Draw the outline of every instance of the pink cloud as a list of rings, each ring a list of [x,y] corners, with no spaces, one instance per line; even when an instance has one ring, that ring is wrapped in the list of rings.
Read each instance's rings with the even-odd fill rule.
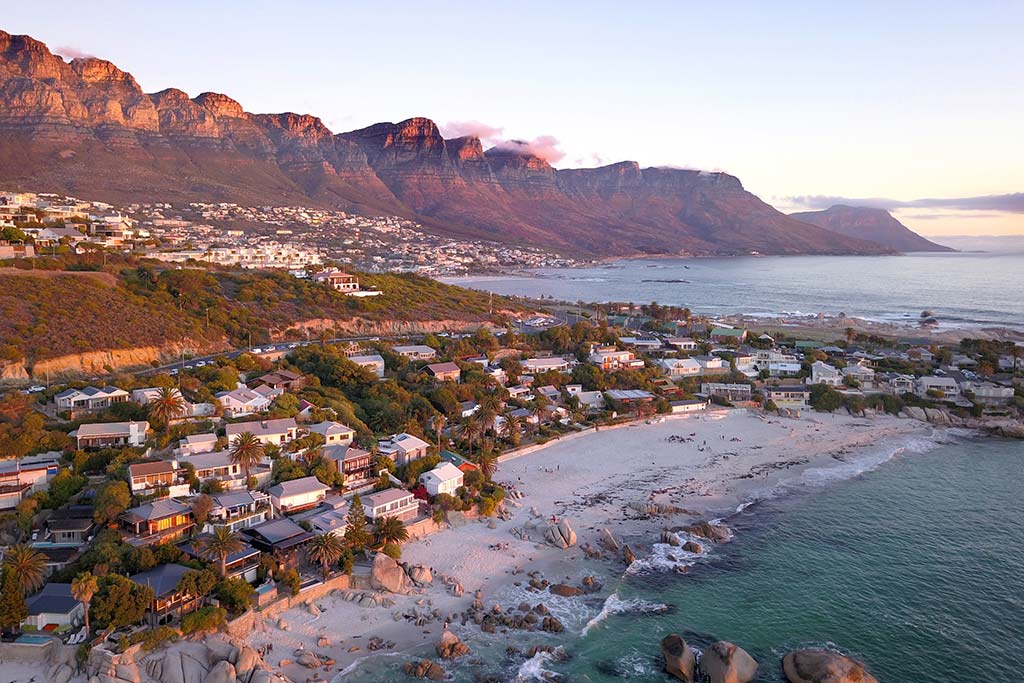
[[[522,154],[529,154],[542,159],[550,164],[556,163],[565,157],[565,153],[558,148],[559,142],[557,138],[545,134],[530,141],[520,140],[506,140],[497,142],[494,146],[500,149],[512,151]]]
[[[96,56],[72,46],[60,46],[53,49],[53,51],[57,54],[68,59],[87,58],[92,58]]]
[[[454,121],[446,123],[441,127],[442,133],[445,138],[453,138],[467,136],[474,136],[479,138],[484,141],[494,141],[500,138],[503,131],[503,127],[492,126],[476,120],[468,120],[466,121]]]

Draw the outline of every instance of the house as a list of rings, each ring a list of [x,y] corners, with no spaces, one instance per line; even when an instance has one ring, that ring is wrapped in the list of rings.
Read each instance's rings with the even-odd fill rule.
[[[346,294],[360,291],[360,286],[357,277],[336,269],[330,269],[319,272],[313,275],[313,281],[324,284],[335,290]]]
[[[968,391],[972,392],[974,400],[978,403],[989,405],[999,405],[1009,403],[1013,401],[1015,393],[1013,387],[1007,386],[999,386],[991,382],[968,381],[962,384],[961,387],[964,391]]]
[[[190,435],[185,437],[179,441],[179,447],[174,453],[179,456],[187,456],[211,452],[217,449],[217,438],[216,434],[210,433],[208,434],[202,434]]]
[[[348,358],[349,361],[374,373],[379,378],[383,378],[385,369],[385,362],[382,356],[377,353],[372,355],[364,355],[352,356]]]
[[[851,364],[841,370],[845,381],[846,377],[851,381],[855,382],[865,389],[870,388],[874,385],[875,372],[872,368],[859,364]]]
[[[216,480],[230,490],[235,489],[241,489],[246,487],[245,475],[241,465],[233,461],[230,449],[197,454],[193,456],[179,458],[178,463],[180,467],[191,466],[197,479],[204,484],[210,481]],[[263,463],[250,468],[249,475],[256,478],[258,486],[269,481],[271,469],[265,458]]]
[[[280,555],[284,557],[294,557],[299,549],[306,543],[313,538],[313,534],[304,529],[291,519],[277,519],[244,529],[240,532],[252,546],[263,552]]]
[[[166,489],[171,496],[187,496],[190,492],[188,483],[174,461],[157,461],[151,462],[134,463],[128,466],[128,479],[132,495],[149,495],[160,489]]]
[[[702,367],[699,362],[691,358],[665,358],[656,361],[657,365],[662,368],[667,376],[674,379],[676,378],[699,375],[702,371]]]
[[[671,412],[675,414],[695,412],[701,411],[707,409],[709,402],[708,400],[694,399],[687,399],[685,400],[679,400],[670,402]]]
[[[535,389],[534,393],[547,399],[550,403],[559,404],[563,403],[563,398],[561,390],[559,388],[552,385],[547,385]]]
[[[278,370],[266,374],[255,380],[253,384],[263,384],[281,391],[299,391],[305,386],[306,380],[305,375],[288,370]]]
[[[29,614],[22,623],[39,631],[48,631],[61,627],[76,627],[84,622],[85,614],[84,604],[73,597],[70,583],[46,583],[39,592],[25,599],[25,606]]]
[[[426,456],[429,448],[429,444],[416,436],[406,433],[401,433],[392,436],[387,439],[379,441],[378,448],[380,454],[390,457],[396,465],[403,466]]]
[[[448,462],[443,462],[433,469],[423,473],[419,478],[419,483],[425,487],[429,495],[436,496],[442,493],[454,496],[457,489],[463,485],[464,473],[456,466]]]
[[[694,352],[700,349],[700,344],[689,337],[671,337],[665,340],[668,345],[680,351],[689,352]]]
[[[347,517],[350,506],[349,501],[340,496],[331,495],[319,507],[296,516],[294,519],[308,525],[315,534],[329,534],[340,537],[344,536],[348,526]]]
[[[323,501],[330,488],[321,482],[314,475],[302,478],[283,482],[267,489],[273,508],[282,514],[288,514],[309,509],[318,505]]]
[[[443,362],[445,363],[430,364],[425,367],[426,372],[432,376],[438,382],[459,382],[461,378],[461,371],[458,365],[453,362]]]
[[[894,373],[887,378],[887,382],[891,392],[896,395],[907,393],[913,393],[916,385],[916,378],[912,375],[900,374]]]
[[[151,627],[169,623],[194,610],[198,605],[200,598],[185,591],[178,590],[182,577],[194,569],[180,564],[163,564],[149,571],[138,573],[128,578],[138,585],[151,587],[153,594],[153,599],[146,610],[145,621]]]
[[[765,387],[764,391],[766,400],[774,403],[778,408],[795,409],[800,410],[809,407],[810,391],[805,385],[781,385],[772,387]]]
[[[177,539],[187,533],[194,525],[189,507],[171,498],[164,498],[125,511],[120,517],[121,527],[132,536],[125,540],[130,544],[138,547],[151,545]]]
[[[308,426],[308,432],[321,435],[324,439],[324,445],[345,445],[349,444],[354,440],[355,434],[355,430],[341,423],[332,421],[326,421],[319,423]]]
[[[262,420],[228,424],[226,428],[226,433],[229,443],[233,443],[238,436],[244,433],[250,433],[265,445],[282,445],[294,440],[297,435],[297,424],[293,418],[278,418],[280,419]]]
[[[127,402],[129,398],[129,392],[112,386],[101,387],[87,387],[83,389],[68,389],[54,396],[55,405],[58,411],[91,412],[105,410],[117,403]]]
[[[702,383],[700,393],[710,398],[716,396],[724,399],[730,402],[747,402],[752,400],[752,386],[745,384],[711,383]]]
[[[564,358],[558,357],[544,357],[542,358],[532,358],[524,360],[521,363],[523,370],[530,373],[540,373],[548,371],[564,372],[569,370],[570,362]]]
[[[361,499],[366,516],[369,520],[374,521],[381,518],[394,517],[406,521],[413,519],[418,515],[419,504],[411,492],[401,489],[391,488],[368,495]]]
[[[588,356],[588,361],[606,371],[613,371],[622,368],[644,367],[644,360],[638,359],[633,351],[625,350],[619,350],[614,347],[598,347]]]
[[[231,391],[218,392],[215,396],[222,407],[226,417],[235,418],[247,416],[267,410],[272,402],[272,398],[247,388],[237,388]]]
[[[528,400],[531,394],[531,389],[524,385],[516,385],[507,388],[510,399]]]
[[[644,404],[653,402],[656,398],[655,394],[642,390],[609,390],[605,393],[609,400],[627,407],[630,406]]]
[[[937,396],[943,400],[956,401],[960,396],[960,388],[956,380],[950,377],[930,376],[925,376],[917,379],[915,385],[915,392],[920,396],[930,398],[929,392],[938,392],[931,394]]]
[[[429,360],[436,357],[436,351],[431,347],[424,345],[399,345],[392,348],[395,353],[404,357],[410,360]]]
[[[738,344],[746,340],[747,335],[747,331],[743,329],[728,327],[723,327],[719,326],[712,329],[709,335],[711,339],[717,342],[721,342]]]
[[[207,533],[212,533],[216,527],[224,526],[232,531],[236,531],[258,525],[272,518],[272,507],[270,495],[259,491],[239,490],[210,495],[214,505],[210,511],[208,520],[203,530]]]
[[[130,396],[132,402],[142,405],[147,405],[160,397],[163,388],[159,387],[146,387],[148,388],[132,389]],[[176,398],[180,400],[184,403],[185,401],[180,391],[176,388],[171,388],[170,393]]]
[[[924,347],[913,347],[908,349],[906,353],[908,358],[914,360],[926,363],[934,363],[935,357],[930,350]]]
[[[843,384],[842,375],[838,369],[822,361],[815,361],[811,367],[812,371],[811,384],[823,384],[835,387]]]
[[[96,526],[93,517],[93,509],[91,505],[72,505],[54,511],[46,521],[47,534],[45,538],[50,543],[60,545],[85,546],[91,539]]]
[[[49,480],[58,472],[59,465],[56,460],[49,458],[37,460],[17,460],[13,459],[0,461],[0,510],[14,509],[24,499],[38,491],[43,491],[47,489]]]
[[[150,426],[147,421],[132,422],[125,422],[84,424],[68,435],[76,440],[76,448],[80,450],[126,447],[142,447],[145,443]]]
[[[622,344],[640,349],[651,351],[662,348],[663,344],[658,337],[634,337],[627,336],[618,338]]]
[[[350,444],[326,446],[322,451],[323,457],[333,462],[337,471],[342,472],[344,479],[344,486],[347,491],[355,490],[364,486],[375,478],[376,474],[372,467],[373,457],[371,453]]]
[[[580,406],[584,408],[588,414],[600,413],[605,407],[605,400],[602,391],[582,391],[574,394],[579,402]]]
[[[251,583],[256,582],[260,562],[261,552],[247,543],[241,542],[242,547],[238,550],[227,555],[225,559],[225,571],[227,578],[242,578]],[[211,534],[201,534],[192,541],[179,544],[178,548],[191,558],[211,561],[219,573],[220,570],[220,557],[211,557],[200,552],[201,544],[204,538],[209,538]]]
[[[472,400],[459,402],[459,414],[461,418],[467,418],[480,411],[480,405],[476,402]]]

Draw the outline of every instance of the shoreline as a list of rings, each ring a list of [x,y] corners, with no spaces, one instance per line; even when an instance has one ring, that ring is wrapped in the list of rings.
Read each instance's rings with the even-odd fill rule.
[[[444,620],[451,619],[451,630],[466,641],[473,653],[498,646],[471,621],[464,624],[459,617],[478,595],[486,609],[497,603],[511,610],[519,603],[543,601],[565,625],[564,635],[511,631],[506,638],[552,644],[579,636],[607,605],[615,585],[628,573],[670,570],[684,571],[699,558],[661,541],[663,532],[700,520],[723,519],[819,470],[829,472],[858,461],[859,456],[881,449],[886,460],[915,439],[933,439],[937,430],[920,422],[885,416],[862,418],[812,413],[798,419],[762,417],[740,409],[700,415],[677,415],[653,424],[635,422],[552,441],[538,449],[501,461],[496,479],[523,493],[523,499],[507,499],[510,518],[467,522],[404,546],[402,561],[433,567],[434,585],[409,596],[393,596],[394,607],[364,608],[330,595],[315,601],[324,612],[315,618],[299,607],[280,614],[291,628],[282,632],[273,623],[260,623],[248,640],[255,648],[272,641],[280,650],[267,662],[273,666],[290,659],[300,647],[329,655],[336,662],[326,677],[335,681],[358,680],[354,672],[387,668],[414,656],[435,659],[433,646],[444,632]],[[552,515],[570,522],[578,537],[576,546],[563,550],[545,544],[535,529],[522,539],[511,532],[527,530],[533,507],[547,520]],[[577,587],[589,575],[608,588],[579,597],[562,598],[530,587],[528,574]],[[584,551],[601,548],[600,533],[607,527],[620,545],[629,545],[639,559],[629,568],[618,553]],[[299,683],[313,672],[286,661],[279,671]],[[439,579],[443,575],[457,578],[465,586],[465,596],[453,596]],[[393,647],[368,654],[365,646],[375,636]],[[402,615],[434,613],[443,617],[417,624]],[[675,510],[664,514],[641,513],[634,505]],[[694,540],[713,553],[713,543],[680,534],[679,541]],[[330,647],[316,646],[321,636],[330,639]]]

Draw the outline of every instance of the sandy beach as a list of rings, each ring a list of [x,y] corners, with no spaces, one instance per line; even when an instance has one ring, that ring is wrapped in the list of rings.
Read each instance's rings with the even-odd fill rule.
[[[268,664],[294,659],[295,650],[306,649],[331,656],[337,663],[323,677],[355,680],[371,638],[393,643],[384,655],[434,656],[429,649],[443,634],[445,619],[469,608],[476,593],[488,608],[495,602],[514,605],[529,596],[527,571],[552,581],[578,585],[585,575],[604,579],[621,575],[627,569],[620,557],[589,558],[581,547],[598,547],[600,530],[607,527],[620,543],[629,544],[638,559],[630,571],[648,570],[687,553],[665,553],[671,547],[658,543],[662,532],[697,521],[725,517],[741,505],[769,494],[778,487],[816,481],[835,471],[856,471],[858,459],[885,458],[902,444],[931,431],[919,422],[884,416],[868,418],[812,413],[797,419],[766,417],[741,410],[721,410],[602,430],[557,441],[531,453],[502,461],[495,478],[524,496],[509,502],[510,520],[475,520],[404,546],[402,561],[434,568],[435,584],[412,595],[394,596],[394,607],[363,608],[330,595],[316,601],[323,613],[315,617],[300,607],[281,614],[290,630],[276,629],[276,619],[258,626],[248,641],[256,647],[274,643]],[[547,519],[567,520],[578,535],[577,546],[563,550],[544,544],[542,530],[526,527],[530,520],[539,521],[531,509]],[[280,671],[296,682],[309,680],[312,671],[286,661]],[[464,596],[455,598],[438,578],[443,575],[457,578],[465,588]],[[402,615],[435,611],[445,617],[418,626]],[[472,622],[463,626],[456,617],[450,627],[460,636],[469,637],[480,630]],[[651,515],[640,511],[651,504],[677,512]],[[553,605],[560,599],[543,591],[534,600],[542,597]],[[566,623],[567,630],[579,630],[583,623]],[[326,637],[331,645],[318,648],[317,640]]]

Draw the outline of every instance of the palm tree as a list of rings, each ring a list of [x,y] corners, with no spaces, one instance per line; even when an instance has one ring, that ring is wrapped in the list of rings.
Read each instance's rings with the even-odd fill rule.
[[[545,396],[538,393],[531,402],[530,409],[531,415],[537,418],[538,422],[543,421],[548,410],[550,402]]]
[[[172,420],[182,416],[186,411],[186,404],[180,392],[172,387],[161,387],[156,397],[149,405],[150,416],[156,420],[165,422],[165,433],[169,434]]]
[[[505,420],[502,426],[502,436],[509,439],[513,444],[517,445],[522,427],[524,421],[517,415],[506,415]]]
[[[491,450],[483,450],[478,457],[477,464],[486,481],[490,481],[496,472],[497,468],[497,459]]]
[[[227,557],[244,549],[244,544],[239,535],[226,526],[216,526],[212,534],[199,537],[196,541],[195,546],[200,555],[209,560],[219,559],[221,577],[226,578]]]
[[[4,555],[3,567],[11,571],[18,579],[19,585],[23,593],[27,595],[36,591],[45,583],[46,557],[41,553],[27,545],[17,544],[9,548]]]
[[[468,442],[469,453],[472,453],[475,440],[483,434],[483,425],[477,413],[473,413],[463,423],[460,430],[461,434]]]
[[[93,597],[98,590],[98,581],[96,577],[88,571],[80,574],[71,582],[71,592],[74,598],[82,603],[84,607],[84,623],[87,636],[90,632],[89,623],[89,610],[91,601]]]
[[[409,537],[409,533],[402,521],[396,517],[389,516],[378,519],[375,524],[374,533],[377,541],[381,546],[391,543],[401,543],[407,541]]]
[[[441,440],[442,432],[447,422],[447,420],[445,416],[439,413],[433,417],[433,424],[436,434],[438,453],[441,449]]]
[[[252,432],[243,432],[238,435],[233,442],[230,457],[231,462],[242,466],[247,488],[249,485],[249,476],[250,468],[260,464],[264,456],[264,445]]]
[[[319,563],[322,569],[324,580],[328,575],[330,566],[338,562],[344,552],[344,546],[341,540],[335,535],[328,533],[312,537],[308,544],[306,551],[307,558],[312,562]]]

